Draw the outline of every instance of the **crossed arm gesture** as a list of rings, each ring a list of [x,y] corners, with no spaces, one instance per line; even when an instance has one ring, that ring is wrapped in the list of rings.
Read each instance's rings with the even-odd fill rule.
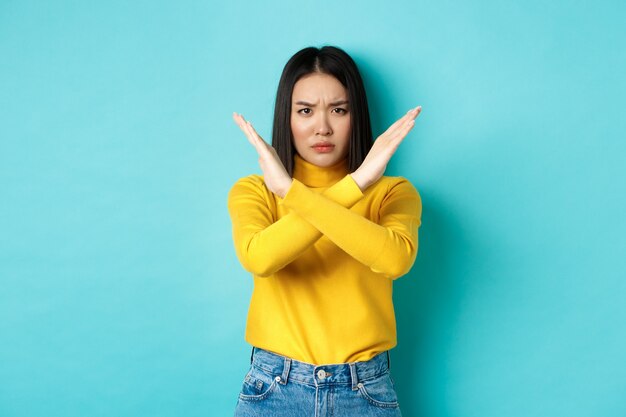
[[[384,172],[388,163],[400,144],[414,125],[416,117],[421,113],[421,105],[410,110],[393,124],[381,135],[375,141],[370,151],[361,165],[351,176],[362,191],[380,179]],[[283,198],[291,186],[292,181],[273,147],[268,144],[256,131],[250,122],[245,120],[241,114],[233,113],[234,120],[246,136],[248,140],[255,148],[259,156],[259,164],[262,170],[266,185],[271,192]]]
[[[411,184],[405,180],[394,180],[394,188],[387,191],[390,195],[389,204],[381,208],[379,222],[374,222],[349,210],[364,196],[364,191],[382,176],[391,157],[413,126],[421,106],[408,112],[378,137],[361,166],[354,172],[319,194],[289,176],[273,148],[260,137],[249,122],[237,113],[232,114],[234,119],[258,153],[263,178],[254,176],[240,180],[229,193],[229,210],[233,219],[235,248],[244,268],[258,276],[269,276],[286,266],[324,235],[351,256],[377,273],[393,278],[403,275],[411,267],[417,251],[417,228],[420,224],[421,204],[419,196]],[[283,203],[290,211],[277,221],[269,207],[265,193],[258,188],[259,181],[265,184],[263,188],[283,199]],[[292,198],[285,197],[288,191]],[[356,230],[360,233],[346,232]]]

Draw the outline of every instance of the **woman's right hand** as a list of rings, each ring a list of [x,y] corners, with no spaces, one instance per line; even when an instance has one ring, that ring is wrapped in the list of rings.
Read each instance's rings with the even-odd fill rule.
[[[394,123],[381,135],[375,140],[372,147],[360,167],[354,172],[351,175],[361,190],[363,191],[382,177],[388,163],[402,141],[414,125],[415,119],[421,112],[421,105],[411,110]]]
[[[234,120],[246,136],[248,140],[255,148],[259,156],[259,164],[264,175],[264,182],[269,190],[283,199],[292,184],[292,179],[289,175],[273,147],[266,142],[256,131],[250,122],[245,120],[241,114],[233,113]]]

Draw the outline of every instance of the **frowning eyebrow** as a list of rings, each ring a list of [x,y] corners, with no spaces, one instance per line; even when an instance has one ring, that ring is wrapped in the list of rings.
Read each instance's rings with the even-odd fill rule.
[[[340,101],[331,102],[330,104],[331,106],[335,106],[340,105],[347,104],[350,102],[347,100],[338,100]],[[314,107],[317,105],[303,101],[300,100],[295,103],[297,105],[302,105],[310,107]]]

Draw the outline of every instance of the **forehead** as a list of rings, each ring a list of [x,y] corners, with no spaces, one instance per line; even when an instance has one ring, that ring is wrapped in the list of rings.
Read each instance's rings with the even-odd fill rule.
[[[333,99],[347,99],[347,91],[343,85],[334,77],[331,75],[318,73],[314,73],[305,76],[299,79],[294,86],[292,97],[294,100],[301,99],[314,99],[318,98],[335,100]]]

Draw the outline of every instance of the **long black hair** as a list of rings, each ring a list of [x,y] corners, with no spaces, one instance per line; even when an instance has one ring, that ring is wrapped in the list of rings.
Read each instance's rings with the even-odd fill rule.
[[[293,175],[294,156],[296,152],[293,142],[293,136],[291,128],[292,95],[294,86],[299,79],[306,75],[313,73],[324,73],[334,77],[347,89],[351,115],[351,135],[348,148],[347,161],[350,172],[354,172],[363,162],[372,145],[372,133],[369,113],[365,89],[358,69],[352,58],[342,49],[332,46],[325,46],[321,48],[308,47],[299,51],[290,58],[284,68],[279,82],[275,105],[272,139],[272,144],[290,176]]]

